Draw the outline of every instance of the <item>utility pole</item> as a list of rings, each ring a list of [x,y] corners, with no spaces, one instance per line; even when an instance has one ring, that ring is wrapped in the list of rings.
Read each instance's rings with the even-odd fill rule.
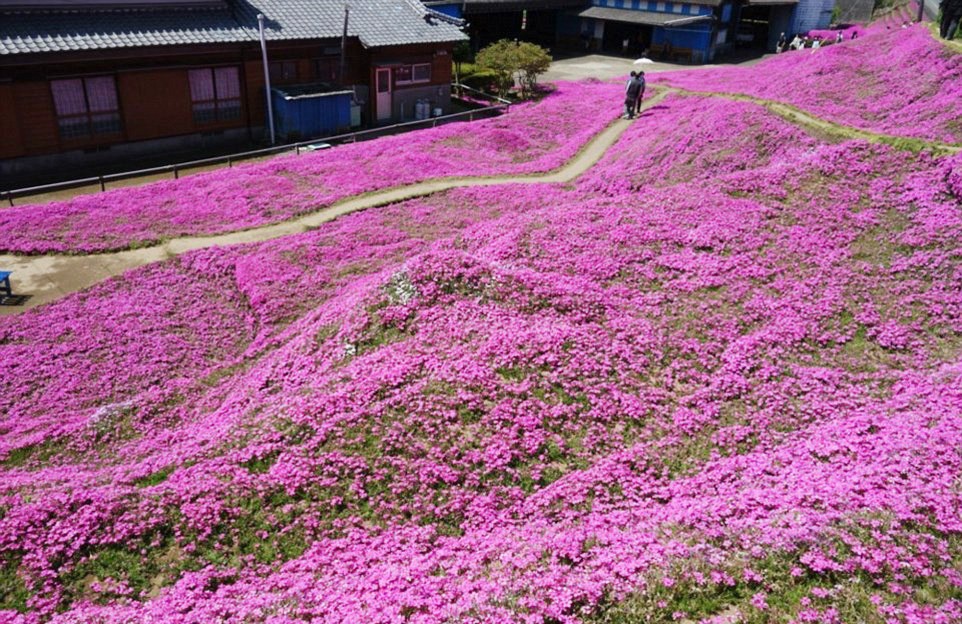
[[[925,0],[918,0],[919,8],[918,6],[917,22],[921,23],[923,21],[924,13],[924,8]]]
[[[339,79],[340,85],[345,86],[346,65],[347,40],[349,16],[349,6],[345,4],[344,11],[344,21],[342,33],[340,62]]]
[[[259,26],[260,41],[262,54],[262,59],[265,82],[265,90],[267,109],[267,120],[271,145],[276,143],[275,134],[270,82],[269,69],[264,26],[265,16],[258,13],[257,18]]]

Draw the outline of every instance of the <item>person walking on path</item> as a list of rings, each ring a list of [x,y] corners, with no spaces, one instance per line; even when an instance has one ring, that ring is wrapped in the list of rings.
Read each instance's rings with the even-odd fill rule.
[[[780,53],[784,51],[786,47],[787,42],[786,37],[784,32],[782,32],[779,38],[777,43],[775,52]]]
[[[644,74],[644,71],[639,71],[636,76],[636,80],[639,82],[640,86],[637,97],[635,101],[634,113],[636,116],[640,114],[641,106],[646,86],[646,82]]]
[[[626,85],[624,105],[625,109],[624,119],[633,119],[635,106],[642,88],[642,84],[638,80],[636,71],[631,71],[629,80]]]

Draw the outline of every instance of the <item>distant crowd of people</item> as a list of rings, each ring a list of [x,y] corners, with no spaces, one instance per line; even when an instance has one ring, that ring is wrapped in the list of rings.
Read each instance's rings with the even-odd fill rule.
[[[780,34],[779,40],[776,45],[775,53],[780,53],[788,51],[794,51],[808,48],[814,51],[825,45],[842,43],[845,38],[843,31],[838,31],[833,39],[826,39],[816,36],[811,36],[796,34],[792,40],[788,41],[784,32]],[[855,40],[858,36],[857,32],[853,30],[851,32],[850,39]]]

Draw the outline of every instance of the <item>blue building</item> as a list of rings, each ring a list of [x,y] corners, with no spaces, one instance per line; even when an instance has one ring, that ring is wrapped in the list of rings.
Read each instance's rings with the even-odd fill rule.
[[[731,46],[730,34],[733,17],[733,0],[688,0],[681,2],[646,0],[593,0],[593,4],[579,13],[581,20],[581,37],[590,41],[589,48],[636,56],[646,52],[651,58],[697,63],[710,62]]]
[[[467,20],[470,39],[475,50],[502,38],[532,41],[551,49],[564,48],[637,57],[645,53],[655,60],[663,59],[676,62],[707,63],[721,58],[735,48],[750,48],[759,51],[773,51],[781,33],[790,39],[794,34],[828,27],[836,0],[482,0],[428,0],[424,3],[436,10]]]
[[[636,56],[646,52],[651,58],[700,63],[714,61],[736,47],[773,52],[782,32],[790,39],[794,34],[829,27],[836,0],[695,0],[673,1],[639,0],[592,0],[592,5],[577,14],[582,19],[580,35],[590,49]]]

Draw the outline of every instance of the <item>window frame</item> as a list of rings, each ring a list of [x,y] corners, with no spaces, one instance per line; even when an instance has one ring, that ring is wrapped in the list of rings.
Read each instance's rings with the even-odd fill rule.
[[[401,65],[395,68],[395,85],[401,85],[425,84],[431,82],[433,70],[431,62],[423,62],[421,63],[411,63]],[[416,68],[427,68],[427,78],[416,79]],[[400,79],[398,76],[402,73],[406,73],[411,77],[408,79]]]
[[[244,101],[240,68],[235,65],[199,67],[192,68],[187,70],[188,86],[188,94],[190,99],[192,120],[195,126],[202,126],[207,127],[219,125],[230,125],[235,122],[242,120]],[[210,82],[210,89],[214,96],[210,99],[195,99],[191,83],[191,76],[198,72],[207,72]],[[217,70],[232,70],[236,79],[237,96],[232,97],[221,96],[218,92]],[[213,110],[213,114],[208,117],[205,111]]]
[[[61,141],[71,143],[95,142],[104,139],[112,139],[122,138],[124,133],[119,92],[117,88],[117,81],[114,73],[97,75],[52,78],[48,82],[52,100],[58,136]],[[57,109],[57,96],[55,92],[54,83],[79,81],[84,108],[83,112],[61,114]],[[114,108],[107,110],[99,110],[95,111],[91,109],[91,91],[87,81],[109,79],[112,88]],[[78,134],[65,132],[64,120],[80,120],[82,124],[76,124],[72,127],[83,127],[85,132]],[[105,130],[97,128],[106,120],[94,118],[111,117],[107,121],[109,128]]]
[[[268,68],[270,79],[272,84],[284,84],[298,81],[299,77],[299,62],[296,60],[288,60],[282,59],[278,60],[270,61]],[[275,70],[279,67],[279,72]],[[289,73],[289,69],[294,71]]]

